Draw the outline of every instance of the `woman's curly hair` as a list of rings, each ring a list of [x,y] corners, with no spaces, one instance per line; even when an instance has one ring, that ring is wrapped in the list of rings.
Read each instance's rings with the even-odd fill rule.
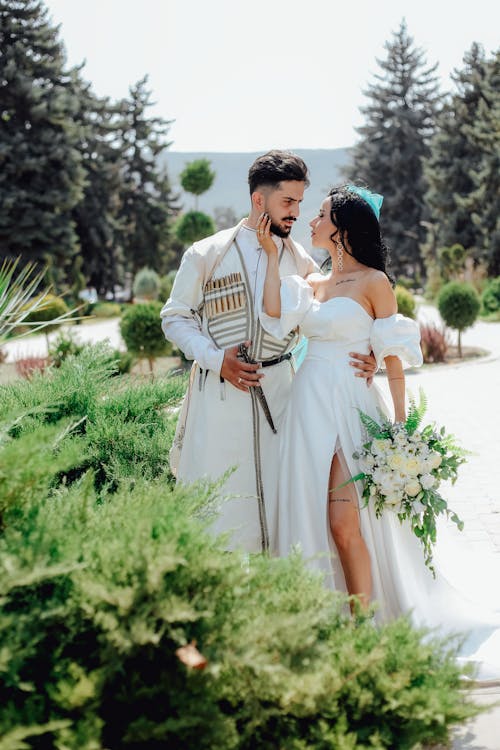
[[[328,194],[331,200],[330,211],[331,222],[339,229],[339,238],[346,252],[365,265],[383,271],[393,286],[395,281],[386,268],[389,262],[389,250],[381,236],[379,221],[370,205],[360,196],[345,186],[332,188]],[[344,240],[346,232],[350,249],[346,249]]]

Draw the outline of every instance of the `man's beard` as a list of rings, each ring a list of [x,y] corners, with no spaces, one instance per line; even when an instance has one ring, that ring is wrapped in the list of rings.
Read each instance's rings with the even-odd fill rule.
[[[290,234],[292,227],[284,228],[279,225],[275,223],[271,219],[271,224],[270,231],[277,236],[284,239],[288,237]],[[293,217],[286,217],[282,220],[296,221]]]

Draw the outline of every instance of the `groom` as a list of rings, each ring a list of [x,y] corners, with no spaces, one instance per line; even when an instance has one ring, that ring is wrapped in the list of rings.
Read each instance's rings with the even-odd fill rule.
[[[292,351],[300,336],[298,329],[291,332],[281,341],[263,330],[259,320],[267,259],[260,246],[256,228],[258,218],[264,211],[271,217],[273,238],[279,250],[281,276],[295,274],[304,277],[318,269],[311,257],[289,237],[306,188],[309,184],[307,167],[301,158],[291,152],[274,150],[257,158],[250,168],[248,178],[251,201],[250,215],[237,225],[193,244],[185,253],[175,279],[171,295],[161,312],[164,335],[194,361],[187,393],[184,400],[170,457],[172,470],[180,481],[191,482],[202,478],[219,479],[230,467],[234,469],[225,480],[224,491],[231,497],[223,505],[213,527],[214,532],[230,532],[229,548],[241,547],[251,552],[274,551],[277,520],[277,493],[280,425],[290,392],[294,370]],[[358,374],[368,378],[375,372],[374,358],[356,354]],[[239,347],[243,342],[247,345],[246,351]]]

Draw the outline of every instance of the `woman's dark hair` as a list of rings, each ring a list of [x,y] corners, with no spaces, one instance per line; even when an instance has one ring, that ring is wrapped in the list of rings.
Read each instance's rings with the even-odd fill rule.
[[[251,166],[248,175],[248,181],[251,195],[258,187],[267,186],[276,189],[281,181],[304,181],[305,187],[309,187],[308,170],[306,164],[301,158],[289,151],[272,150],[257,158]]]
[[[330,214],[331,222],[339,229],[339,238],[346,252],[365,265],[383,271],[394,286],[394,280],[386,268],[389,262],[389,249],[382,239],[379,222],[373,210],[365,200],[346,186],[332,188],[328,195],[331,199]],[[347,232],[350,251],[346,249],[344,239]]]

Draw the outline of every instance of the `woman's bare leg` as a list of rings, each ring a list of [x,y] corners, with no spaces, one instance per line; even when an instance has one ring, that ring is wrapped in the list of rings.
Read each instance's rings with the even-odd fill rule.
[[[358,596],[364,608],[368,607],[372,592],[371,564],[367,547],[361,535],[359,518],[358,501],[354,485],[350,484],[336,491],[331,491],[346,481],[351,477],[337,451],[332,459],[329,481],[329,518],[331,531],[339,556],[345,577],[348,594]]]

